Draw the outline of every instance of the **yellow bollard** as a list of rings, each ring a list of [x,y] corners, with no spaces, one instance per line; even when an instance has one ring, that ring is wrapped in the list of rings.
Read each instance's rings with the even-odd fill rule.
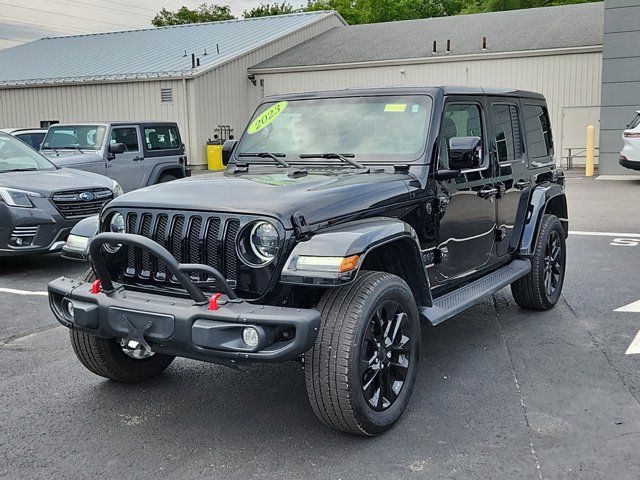
[[[586,158],[585,175],[588,177],[594,176],[595,170],[595,128],[592,124],[587,127],[586,144]]]

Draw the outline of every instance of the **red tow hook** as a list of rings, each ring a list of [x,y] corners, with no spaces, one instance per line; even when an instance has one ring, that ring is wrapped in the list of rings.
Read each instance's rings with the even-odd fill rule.
[[[96,279],[92,284],[90,288],[90,293],[93,294],[98,294],[100,293],[102,289],[101,282],[99,279]]]
[[[208,310],[217,310],[221,307],[218,303],[218,301],[222,295],[221,293],[215,293],[210,297],[209,301]]]

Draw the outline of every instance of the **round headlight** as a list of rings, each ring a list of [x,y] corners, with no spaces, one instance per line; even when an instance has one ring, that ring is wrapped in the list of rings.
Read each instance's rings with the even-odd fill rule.
[[[268,221],[257,221],[247,226],[239,236],[238,249],[240,256],[247,265],[254,267],[262,267],[270,263],[276,257],[279,248],[280,238],[276,227]]]
[[[123,215],[119,213],[115,213],[111,218],[109,225],[110,232],[117,233],[125,233],[125,223]],[[120,249],[121,245],[119,244],[105,244],[104,247],[107,252],[112,253],[116,253]]]

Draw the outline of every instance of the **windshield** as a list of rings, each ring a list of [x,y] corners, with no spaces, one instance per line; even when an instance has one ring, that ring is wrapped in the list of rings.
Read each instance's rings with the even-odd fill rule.
[[[16,138],[8,134],[0,133],[0,173],[15,171],[42,170],[54,170],[57,168],[49,161],[32,148]]]
[[[266,103],[260,106],[250,123],[238,146],[238,155],[262,152],[285,153],[287,162],[297,161],[299,155],[335,153],[340,154],[352,154],[357,161],[371,161],[404,162],[417,160],[424,151],[431,112],[432,100],[427,96],[371,96],[296,100]],[[315,158],[314,162],[324,162]]]
[[[57,125],[49,128],[46,136],[42,144],[42,149],[67,149],[96,150],[100,149],[103,143],[106,127],[101,125]]]

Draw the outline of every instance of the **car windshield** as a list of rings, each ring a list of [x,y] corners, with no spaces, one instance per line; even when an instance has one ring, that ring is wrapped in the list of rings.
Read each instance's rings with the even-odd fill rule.
[[[285,154],[287,163],[299,161],[299,155],[324,154],[335,154],[348,155],[358,161],[382,161],[395,163],[418,160],[425,150],[427,132],[431,116],[432,100],[428,95],[412,96],[380,96],[307,99],[265,103],[259,107],[238,145],[238,154],[275,153]],[[319,158],[310,161],[321,162],[327,161]],[[242,159],[251,161],[250,157]]]
[[[55,170],[56,168],[52,163],[32,148],[16,138],[8,134],[0,133],[0,173],[15,171],[44,170]]]
[[[40,149],[46,150],[47,149],[67,149],[96,150],[100,149],[103,143],[106,127],[101,125],[58,125],[50,127]]]

